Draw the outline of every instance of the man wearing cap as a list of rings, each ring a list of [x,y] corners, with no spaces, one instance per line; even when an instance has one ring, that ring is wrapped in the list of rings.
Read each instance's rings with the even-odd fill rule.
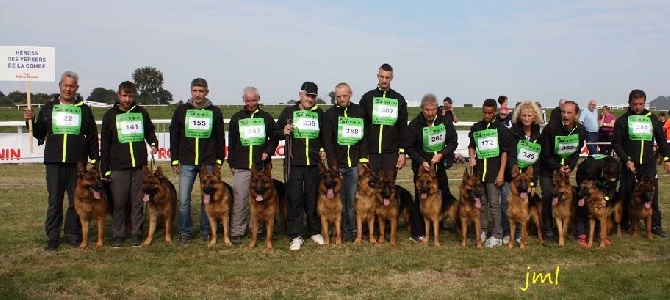
[[[333,148],[332,143],[325,139],[323,134],[324,114],[322,110],[314,104],[318,93],[318,86],[312,82],[304,82],[299,93],[299,101],[296,105],[285,108],[280,115],[274,129],[275,138],[279,140],[285,140],[285,149],[284,174],[286,186],[287,212],[287,235],[290,241],[290,250],[299,250],[304,242],[303,237],[309,237],[316,243],[320,245],[324,243],[316,208],[319,179],[318,165],[320,160],[326,158],[326,151],[330,152]],[[306,228],[303,224],[303,214],[307,215]],[[331,159],[335,155],[328,155]]]

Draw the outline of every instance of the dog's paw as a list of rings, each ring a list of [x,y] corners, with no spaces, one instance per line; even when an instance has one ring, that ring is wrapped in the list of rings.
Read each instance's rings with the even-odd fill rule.
[[[211,248],[215,247],[216,243],[215,242],[211,242],[206,245],[210,248]]]
[[[78,248],[79,252],[80,251],[86,250],[87,246],[86,244],[81,244]]]
[[[103,244],[101,242],[100,244],[96,244],[96,250],[101,250],[103,248]]]
[[[145,248],[149,247],[150,243],[145,242],[140,245],[141,248]]]

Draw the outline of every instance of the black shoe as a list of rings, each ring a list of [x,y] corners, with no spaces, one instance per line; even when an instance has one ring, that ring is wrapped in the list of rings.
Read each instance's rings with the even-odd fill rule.
[[[123,245],[124,240],[123,237],[113,237],[111,246],[113,247],[111,248],[121,248]]]
[[[191,243],[191,239],[190,236],[184,235],[182,235],[180,239],[179,245],[181,246],[185,246]]]
[[[263,229],[259,230],[259,231],[257,235],[257,241],[265,241],[266,237],[266,233],[265,233],[264,229]]]
[[[67,243],[71,245],[72,247],[76,248],[80,246],[82,241],[82,237],[78,236],[69,236],[71,237],[66,237],[66,239]]]
[[[45,251],[55,251],[58,249],[59,245],[59,240],[57,239],[48,239],[48,240],[45,247],[44,248]]]
[[[233,245],[238,245],[242,244],[242,237],[240,236],[231,236],[230,240]]]
[[[661,227],[653,227],[652,229],[652,233],[655,235],[660,236],[658,237],[665,238],[666,236],[666,234]]]
[[[384,237],[386,241],[390,241],[390,231],[386,231],[388,232],[385,232]]]
[[[205,242],[210,242],[211,240],[211,234],[209,233],[205,233],[201,234],[202,241]]]
[[[139,247],[142,243],[143,241],[141,235],[133,235],[131,245],[133,247]]]
[[[545,244],[556,243],[556,240],[554,236],[552,235],[545,235],[544,238],[544,242]]]

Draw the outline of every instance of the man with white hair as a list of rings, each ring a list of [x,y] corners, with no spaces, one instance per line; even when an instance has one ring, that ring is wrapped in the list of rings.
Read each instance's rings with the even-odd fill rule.
[[[598,153],[598,146],[590,143],[598,143],[598,133],[599,129],[598,120],[598,112],[596,108],[596,100],[590,100],[588,104],[588,108],[582,110],[579,116],[579,122],[583,124],[586,130],[586,140],[588,149],[590,155]]]

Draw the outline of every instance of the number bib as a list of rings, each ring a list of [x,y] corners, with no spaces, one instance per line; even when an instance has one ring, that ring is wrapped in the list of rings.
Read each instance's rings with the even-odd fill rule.
[[[605,158],[609,156],[608,155],[600,154],[594,154],[590,156],[592,157],[596,160],[600,160]]]
[[[373,98],[372,122],[373,124],[382,125],[389,125],[394,126],[398,118],[398,101],[397,99],[378,97]]]
[[[80,134],[82,113],[80,107],[72,105],[66,105],[58,104],[53,106],[52,115],[52,132],[55,134]]]
[[[444,147],[445,142],[446,130],[444,124],[440,124],[435,126],[428,126],[423,128],[423,150],[427,152],[434,152],[441,151]]]
[[[479,131],[473,133],[473,137],[475,141],[476,145],[476,152],[477,158],[481,159],[485,159],[493,157],[499,156],[500,153],[498,141],[498,131],[495,129],[487,129]]]
[[[213,120],[213,112],[209,110],[201,110],[191,109],[187,110],[185,120],[185,136],[191,138],[210,138],[212,130]]]
[[[541,145],[537,143],[526,140],[520,140],[517,145],[517,166],[520,168],[526,168],[533,165],[539,159],[539,155],[541,151]]]
[[[338,120],[337,143],[340,145],[354,145],[358,143],[363,137],[364,123],[362,118],[344,117],[339,117]]]
[[[579,134],[574,134],[566,136],[555,136],[555,144],[554,153],[563,159],[568,157],[574,153],[578,150],[579,140]]]
[[[313,139],[318,137],[319,133],[319,124],[318,115],[316,112],[300,110],[293,113],[294,124],[293,137],[296,138],[300,138]]]
[[[240,141],[243,146],[253,146],[262,145],[266,142],[265,121],[263,118],[247,118],[245,119],[240,119],[238,122],[240,133]]]
[[[653,137],[653,127],[650,118],[646,116],[632,115],[628,117],[628,132],[630,140],[638,140],[651,141]]]
[[[118,139],[120,143],[142,142],[144,139],[143,121],[143,117],[141,113],[125,113],[121,114],[116,114],[116,126]]]

